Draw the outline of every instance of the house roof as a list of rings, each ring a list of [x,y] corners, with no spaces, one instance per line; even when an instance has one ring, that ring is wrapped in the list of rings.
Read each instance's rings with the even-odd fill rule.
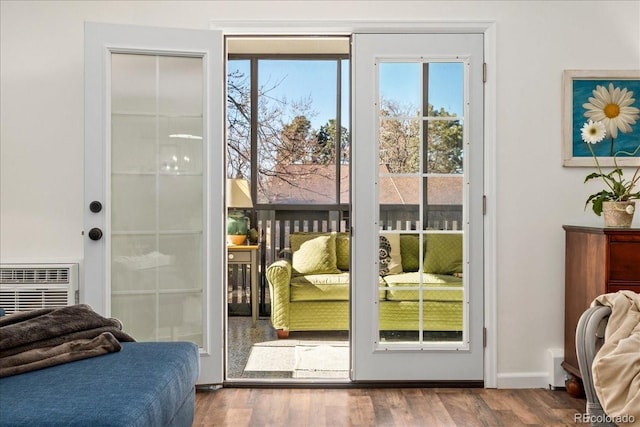
[[[292,164],[283,166],[276,166],[274,175],[265,177],[258,195],[258,203],[305,204],[335,204],[335,193],[336,169],[335,164],[324,165],[312,164]],[[410,205],[419,204],[420,177],[386,175],[390,172],[385,165],[380,165],[380,172],[382,176],[380,180],[379,192],[381,204]],[[461,205],[463,197],[463,179],[460,174],[450,176],[434,176],[426,178],[427,203],[431,205]],[[349,194],[350,170],[348,165],[340,165],[340,172],[341,190],[340,197],[340,203],[349,203]]]

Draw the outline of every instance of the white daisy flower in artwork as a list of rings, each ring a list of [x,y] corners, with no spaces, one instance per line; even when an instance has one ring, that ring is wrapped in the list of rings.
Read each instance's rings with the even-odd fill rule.
[[[582,140],[587,143],[595,144],[601,141],[605,138],[606,134],[605,126],[602,122],[598,121],[594,122],[590,120],[583,125],[581,132]]]
[[[628,133],[632,131],[631,125],[635,124],[637,119],[640,118],[640,109],[632,106],[635,101],[633,97],[633,92],[629,91],[625,88],[614,87],[613,83],[609,83],[609,88],[598,85],[592,92],[594,96],[588,98],[589,102],[582,105],[587,110],[583,116],[595,121],[602,121],[610,137],[615,139],[618,135],[618,129],[623,133]]]

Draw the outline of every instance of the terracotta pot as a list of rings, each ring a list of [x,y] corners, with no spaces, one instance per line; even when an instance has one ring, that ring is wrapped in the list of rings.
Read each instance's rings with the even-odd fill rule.
[[[635,210],[635,201],[616,202],[610,201],[608,202],[603,202],[603,210],[604,222],[606,227],[622,227],[627,228],[631,226]],[[627,210],[627,206],[633,206],[633,210],[630,214]]]
[[[227,235],[227,243],[230,245],[240,245],[244,244],[246,239],[246,235]]]

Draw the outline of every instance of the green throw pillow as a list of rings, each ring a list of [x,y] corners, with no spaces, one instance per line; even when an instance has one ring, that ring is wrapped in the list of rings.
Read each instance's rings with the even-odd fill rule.
[[[418,271],[420,263],[419,240],[418,235],[414,234],[404,234],[400,236],[400,246],[402,269],[405,272],[413,272]]]
[[[292,251],[292,266],[295,272],[299,274],[318,274],[341,273],[336,264],[336,235],[327,233],[323,234],[309,233],[296,233],[290,235],[290,243]]]
[[[336,265],[339,270],[344,271],[348,271],[349,269],[350,257],[349,234],[345,232],[339,232],[336,236]]]
[[[424,260],[423,269],[425,273],[438,274],[445,274],[462,273],[463,269],[463,245],[462,234],[426,234],[426,252]]]

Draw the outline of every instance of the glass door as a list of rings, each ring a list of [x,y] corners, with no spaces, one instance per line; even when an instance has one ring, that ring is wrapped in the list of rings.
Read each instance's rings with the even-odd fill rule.
[[[138,341],[193,341],[201,347],[201,384],[222,382],[222,291],[224,258],[223,209],[223,141],[222,114],[223,90],[221,34],[213,32],[89,24],[86,36],[86,74],[85,201],[85,294],[80,298],[104,314],[121,320],[125,330]]]
[[[478,381],[483,379],[482,186],[482,62],[482,35],[440,35],[414,34],[394,35],[356,34],[354,38],[354,137],[353,142],[354,252],[354,380],[455,380]]]

